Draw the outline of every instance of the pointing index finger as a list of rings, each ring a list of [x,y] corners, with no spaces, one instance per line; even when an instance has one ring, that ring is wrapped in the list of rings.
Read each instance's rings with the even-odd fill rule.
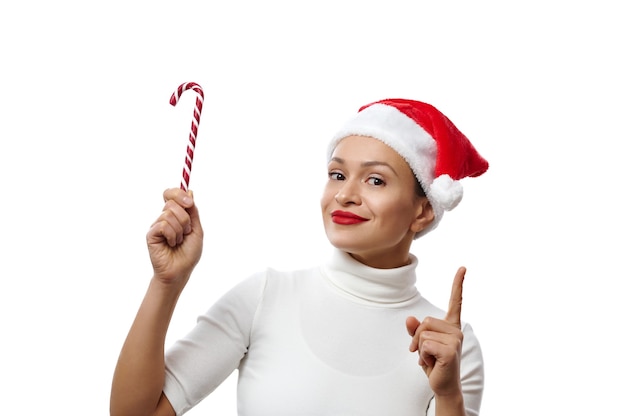
[[[460,267],[457,272],[454,279],[449,303],[448,311],[445,318],[446,321],[455,325],[461,328],[461,317],[462,295],[464,278],[466,271],[466,267]]]

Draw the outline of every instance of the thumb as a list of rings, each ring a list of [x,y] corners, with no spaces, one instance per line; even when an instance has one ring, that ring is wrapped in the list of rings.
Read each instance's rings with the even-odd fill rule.
[[[189,193],[193,200],[193,205],[185,209],[189,215],[192,229],[192,231],[197,231],[202,232],[202,227],[200,219],[199,211],[194,198],[193,197],[193,191],[190,190]]]
[[[414,336],[416,331],[420,324],[419,320],[416,318],[412,316],[411,316],[406,319],[406,325],[407,331],[410,336]]]
[[[406,326],[408,334],[411,338],[411,342],[409,346],[409,352],[413,352],[417,351],[418,347],[418,339],[415,338],[415,334],[417,330],[420,325],[420,321],[416,318],[411,316],[406,319]]]

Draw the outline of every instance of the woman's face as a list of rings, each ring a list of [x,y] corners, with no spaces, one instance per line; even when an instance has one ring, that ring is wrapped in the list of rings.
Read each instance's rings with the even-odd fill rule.
[[[326,235],[334,246],[351,254],[354,258],[367,265],[378,268],[389,268],[398,267],[407,263],[409,250],[415,234],[431,222],[433,218],[433,211],[426,197],[418,197],[415,192],[415,178],[412,171],[404,159],[395,151],[377,139],[361,136],[349,136],[340,141],[333,153],[328,166],[328,180],[321,199],[321,205]]]

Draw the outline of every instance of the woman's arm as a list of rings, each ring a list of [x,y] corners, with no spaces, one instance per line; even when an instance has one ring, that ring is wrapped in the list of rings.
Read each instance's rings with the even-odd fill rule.
[[[177,301],[201,255],[203,234],[198,212],[193,200],[193,195],[178,189],[169,189],[164,192],[165,205],[161,214],[151,227],[146,237],[154,274],[121,351],[114,373],[110,401],[110,415],[174,415],[174,411],[162,392],[165,374],[164,355],[165,338]]]
[[[462,287],[466,269],[462,266],[457,272],[453,284],[448,311],[444,319],[429,317],[420,322],[414,317],[409,317],[406,323],[407,329],[412,339],[410,351],[419,353],[419,363],[429,379],[430,385],[435,395],[435,407],[437,416],[466,416],[464,400],[462,392],[460,367],[463,341],[463,333],[461,329],[461,319]]]

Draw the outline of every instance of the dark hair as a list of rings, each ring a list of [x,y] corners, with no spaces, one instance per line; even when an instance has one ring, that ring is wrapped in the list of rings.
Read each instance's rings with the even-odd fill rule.
[[[418,197],[426,197],[426,194],[419,180],[414,176],[415,182],[415,195]]]

